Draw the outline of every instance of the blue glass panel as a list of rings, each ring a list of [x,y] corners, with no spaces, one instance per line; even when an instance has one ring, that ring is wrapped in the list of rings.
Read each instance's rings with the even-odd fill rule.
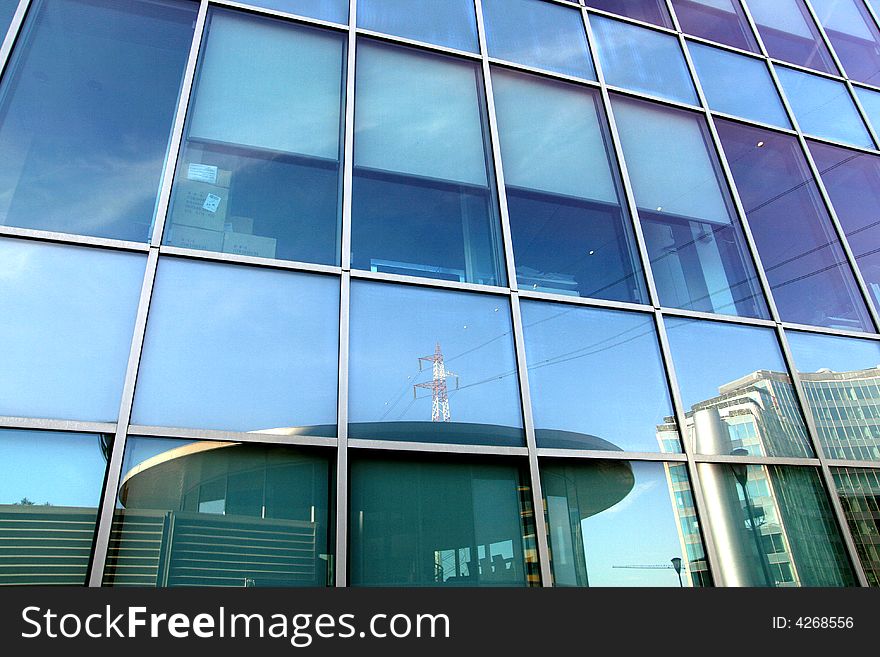
[[[252,256],[334,264],[339,263],[340,134],[341,130],[342,80],[346,46],[343,34],[240,13],[220,10],[211,13],[196,86],[187,122],[187,137],[177,171],[164,241],[169,245]]]
[[[335,435],[338,337],[338,278],[169,258],[160,261],[138,377],[132,422],[137,424],[286,434]]]
[[[751,29],[740,4],[739,0],[672,0],[672,4],[683,32],[714,41],[757,53],[759,50]]]
[[[630,220],[620,200],[617,172],[598,93],[582,87],[497,68],[492,71],[495,102],[518,280],[520,287],[542,291],[636,302],[646,300],[640,263],[633,239]]]
[[[603,10],[631,18],[667,27],[673,27],[664,0],[585,0],[585,6]]]
[[[880,82],[880,31],[861,0],[810,0],[814,10],[849,78],[876,85]]]
[[[0,0],[0,42],[3,39],[9,27],[16,10],[19,4],[19,0]]]
[[[352,213],[352,266],[359,269],[487,284],[503,284],[505,279],[496,194],[487,156],[485,102],[481,90],[483,83],[478,63],[370,41],[358,44]]]
[[[773,329],[669,317],[665,321],[683,405],[687,411],[688,429],[686,433],[695,453],[724,455],[746,453],[757,456],[814,457],[797,399]]]
[[[689,48],[703,89],[711,109],[717,111],[787,128],[791,127],[780,98],[766,65],[763,61],[691,41]]]
[[[440,2],[433,0],[359,0],[357,7],[357,27],[472,52],[479,52],[479,47],[477,35],[474,3],[470,0],[444,0]]]
[[[0,434],[0,586],[67,585],[85,585],[96,520],[111,436],[19,430],[2,430]]]
[[[880,341],[790,331],[786,331],[788,340],[825,453],[829,458],[880,461],[880,429],[878,425],[880,394]]]
[[[846,143],[871,148],[875,146],[861,118],[845,85],[841,82],[783,67],[777,67],[777,72],[785,94],[788,99],[800,128],[806,133]]]
[[[422,442],[523,445],[522,418],[509,306],[505,297],[368,282],[352,283],[349,404],[349,437]]]
[[[796,137],[719,119],[716,124],[781,318],[790,322],[856,330],[872,330],[868,313],[815,181]]]
[[[880,132],[880,92],[875,91],[854,86],[855,92],[862,107],[867,116],[867,118],[875,132],[876,133]]]
[[[263,7],[338,23],[348,23],[349,4],[348,0],[247,0],[247,4]]]
[[[697,104],[697,97],[678,41],[674,36],[592,14],[590,18],[597,44],[600,62],[607,84],[687,103]]]
[[[666,306],[766,318],[767,311],[745,240],[731,201],[703,115],[623,97],[615,97],[612,102],[624,154],[661,303]]]
[[[830,54],[819,34],[818,30],[802,0],[746,0],[764,44],[770,56],[779,59],[824,72],[838,74]]]
[[[182,76],[189,52],[198,5],[192,2],[166,2],[147,0],[39,0],[33,3],[0,91],[0,191],[0,223],[30,228],[139,241],[148,240]]]
[[[537,442],[540,447],[649,452],[681,452],[652,315],[594,309],[535,301],[522,300],[522,310],[527,361]]]
[[[526,65],[584,78],[595,79],[595,74],[589,52],[581,12],[539,0],[485,0],[482,5],[486,24],[488,52],[490,56]]]
[[[145,268],[145,256],[127,253],[47,244],[22,240],[0,239],[0,342],[3,346],[3,355],[0,359],[0,415],[95,421],[115,421],[117,417],[137,306]]]

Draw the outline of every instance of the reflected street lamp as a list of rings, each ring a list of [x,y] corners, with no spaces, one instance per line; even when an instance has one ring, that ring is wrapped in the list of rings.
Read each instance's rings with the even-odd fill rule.
[[[671,558],[672,565],[678,576],[680,587],[683,587],[682,574],[681,576],[682,568],[682,559],[678,557]]]

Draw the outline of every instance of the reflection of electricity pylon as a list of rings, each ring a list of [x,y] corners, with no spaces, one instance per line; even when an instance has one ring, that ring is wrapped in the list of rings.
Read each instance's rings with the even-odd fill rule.
[[[440,344],[438,341],[433,355],[419,358],[419,368],[421,372],[423,362],[431,362],[433,376],[430,382],[414,384],[413,390],[415,399],[418,387],[432,390],[432,422],[449,422],[451,418],[448,395],[447,383],[446,378],[455,377],[457,389],[458,385],[458,379],[457,375],[446,370]]]

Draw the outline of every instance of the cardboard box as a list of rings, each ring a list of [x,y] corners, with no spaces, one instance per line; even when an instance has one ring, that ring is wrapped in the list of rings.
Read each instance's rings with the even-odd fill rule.
[[[253,235],[253,230],[254,221],[252,218],[246,217],[233,216],[228,218],[225,226],[225,230],[242,234]]]
[[[169,229],[167,243],[172,246],[201,250],[220,252],[223,250],[224,237],[224,233],[219,231],[208,230],[181,225],[176,225],[172,224]]]
[[[249,256],[269,258],[275,258],[276,246],[276,239],[239,233],[231,231],[224,232],[223,252]]]
[[[206,183],[188,180],[181,180],[175,186],[175,200],[171,218],[171,224],[188,226],[213,231],[224,231],[227,213],[229,190],[223,187]]]

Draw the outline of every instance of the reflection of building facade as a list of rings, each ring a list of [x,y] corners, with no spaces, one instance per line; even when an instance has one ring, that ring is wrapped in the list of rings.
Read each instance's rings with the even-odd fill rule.
[[[870,585],[875,587],[880,586],[880,472],[875,470],[852,468],[835,468],[834,473],[835,481],[842,505],[852,532],[854,541]]]

